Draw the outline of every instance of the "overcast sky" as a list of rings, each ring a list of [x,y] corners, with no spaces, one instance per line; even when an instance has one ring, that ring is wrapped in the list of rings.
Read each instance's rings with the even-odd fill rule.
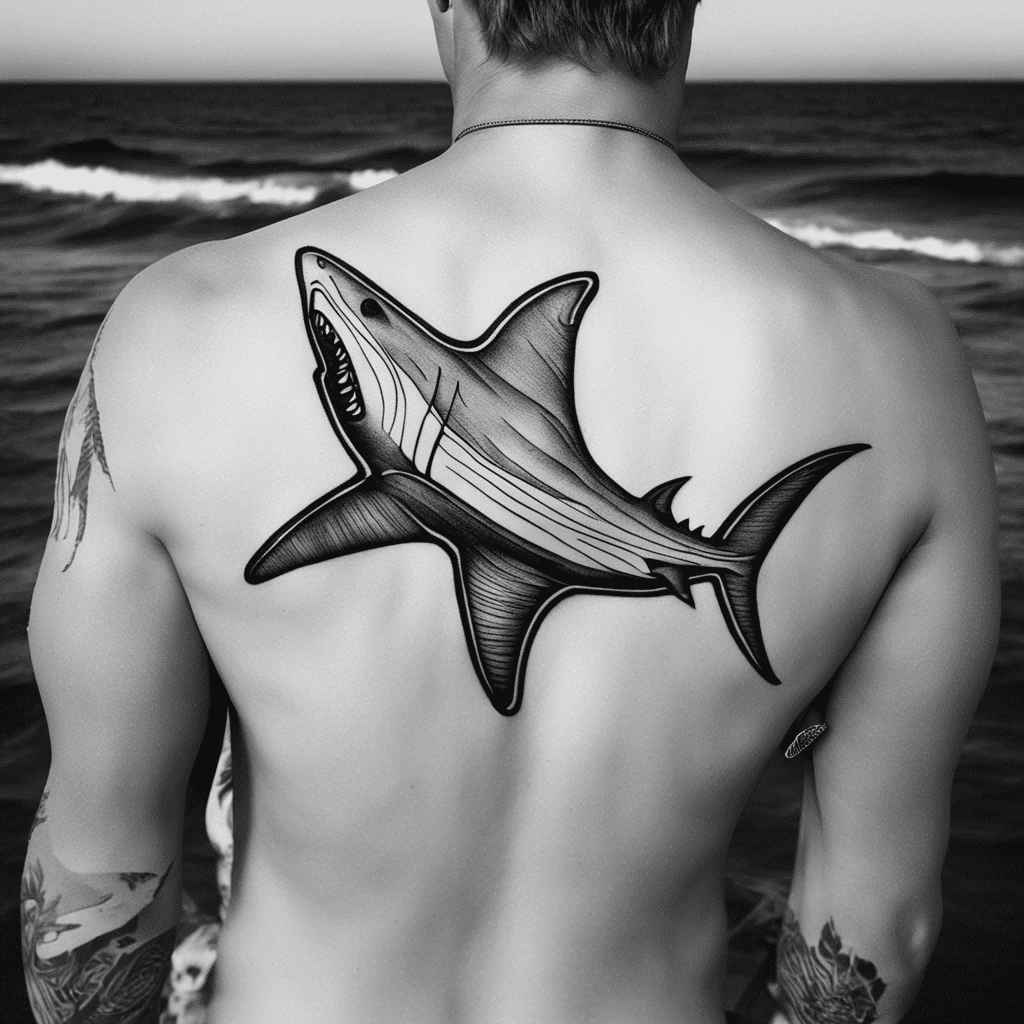
[[[425,0],[0,0],[0,79],[99,78],[225,78],[262,79],[440,78]],[[697,79],[732,78],[1024,78],[1024,0],[704,0],[698,14],[690,76]]]

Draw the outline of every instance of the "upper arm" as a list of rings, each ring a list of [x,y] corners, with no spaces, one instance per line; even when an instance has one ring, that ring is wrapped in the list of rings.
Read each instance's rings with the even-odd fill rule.
[[[990,546],[959,531],[964,528],[934,523],[909,553],[888,586],[863,635],[839,673],[827,713],[828,737],[813,750],[813,793],[816,803],[818,855],[828,875],[830,899],[842,896],[861,900],[918,895],[923,887],[937,884],[946,845],[951,785],[962,742],[991,665],[998,619],[998,579]]]
[[[168,551],[146,527],[146,474],[160,468],[146,466],[146,425],[139,411],[140,397],[131,386],[145,352],[144,323],[132,312],[138,301],[119,299],[98,338],[69,411],[61,439],[53,525],[33,596],[29,635],[33,665],[47,717],[52,749],[47,816],[54,842],[82,866],[150,863],[176,856],[187,780],[205,724],[207,705],[206,653]]]
[[[927,440],[913,456],[926,464],[930,490],[928,524],[895,571],[857,643],[837,675],[827,713],[828,733],[812,750],[813,768],[808,771],[797,868],[791,902],[809,941],[833,918],[844,943],[877,964],[880,973],[916,985],[933,945],[941,915],[940,875],[948,837],[951,785],[961,745],[990,668],[998,631],[999,579],[996,546],[996,505],[991,460],[976,394],[951,325],[933,303],[911,296],[910,312],[928,344],[933,376],[917,394],[908,394],[909,414],[920,420],[912,433]],[[887,1003],[890,1012],[900,1004],[895,996]]]

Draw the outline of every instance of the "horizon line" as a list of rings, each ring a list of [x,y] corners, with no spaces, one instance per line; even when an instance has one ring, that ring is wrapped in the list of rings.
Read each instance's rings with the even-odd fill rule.
[[[31,85],[132,84],[168,85],[187,84],[202,85],[261,84],[274,85],[429,85],[448,86],[445,78],[384,77],[322,78],[268,77],[264,78],[246,77],[112,77],[108,76],[86,77],[5,77],[0,74],[0,85]],[[968,76],[852,77],[699,77],[686,79],[686,85],[771,84],[961,84],[967,83],[1024,84],[1024,75],[1013,77],[972,75]]]

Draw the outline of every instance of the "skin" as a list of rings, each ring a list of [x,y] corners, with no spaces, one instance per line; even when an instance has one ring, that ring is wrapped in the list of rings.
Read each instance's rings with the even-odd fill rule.
[[[87,528],[66,571],[77,532],[58,530],[48,544],[34,598],[29,640],[54,746],[47,825],[55,853],[72,872],[162,871],[179,856],[184,788],[206,714],[205,650],[214,658],[234,703],[234,894],[219,953],[213,1024],[290,1019],[369,1022],[721,1021],[724,851],[746,798],[788,727],[833,676],[827,735],[812,748],[792,905],[796,932],[810,949],[830,921],[840,943],[885,979],[876,1020],[897,1022],[909,1006],[937,935],[952,772],[995,647],[998,601],[992,469],[977,399],[953,329],[934,301],[911,281],[812,252],[734,207],[700,183],[665,146],[633,134],[593,128],[521,127],[474,133],[436,160],[364,193],[241,238],[189,249],[143,272],[114,305],[91,365],[109,475],[92,467]],[[466,649],[448,556],[435,545],[394,546],[308,566],[254,588],[241,577],[249,557],[284,520],[354,472],[318,401],[292,261],[305,244],[335,252],[448,336],[474,338],[520,293],[556,275],[589,269],[602,283],[578,337],[574,393],[582,434],[600,469],[635,496],[672,477],[692,476],[672,510],[713,532],[737,502],[772,474],[808,453],[848,442],[872,445],[816,486],[772,547],[757,588],[766,645],[781,686],[767,685],[736,649],[708,586],[694,586],[695,610],[674,598],[574,596],[546,617],[531,650],[524,707],[513,719],[496,714],[481,691]],[[621,120],[670,136],[680,116],[684,59],[657,85],[559,64],[524,70],[487,60],[472,11],[461,1],[431,12],[455,102],[455,128],[496,117],[581,116]]]

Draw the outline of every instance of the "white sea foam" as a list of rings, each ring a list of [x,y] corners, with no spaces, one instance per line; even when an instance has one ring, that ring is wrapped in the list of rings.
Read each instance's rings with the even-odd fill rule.
[[[905,236],[889,228],[845,230],[822,224],[790,222],[766,216],[768,223],[814,248],[844,247],[858,249],[882,251],[899,251],[918,254],[941,260],[974,264],[989,264],[1010,267],[1024,266],[1024,244],[1004,245],[967,239],[950,240],[932,236]]]
[[[316,184],[302,184],[274,177],[243,179],[189,176],[160,176],[101,167],[71,167],[52,159],[26,165],[0,165],[0,184],[18,185],[33,191],[111,199],[126,202],[192,202],[215,205],[240,200],[254,204],[284,206],[304,206],[314,201],[322,188]],[[346,174],[330,176],[333,182],[343,181],[356,191],[366,189],[397,174],[392,170],[358,170]]]
[[[296,176],[235,179],[216,177],[154,175],[103,167],[69,166],[52,159],[25,165],[0,165],[0,184],[16,185],[37,192],[110,199],[123,202],[187,202],[216,205],[234,202],[291,207],[306,206],[313,202],[325,187],[341,184],[359,192],[396,176],[393,169],[367,169],[328,174],[313,182],[296,180]],[[1024,266],[1024,244],[1005,244],[967,239],[947,239],[934,236],[907,236],[889,228],[856,229],[809,222],[790,221],[766,215],[767,222],[814,248],[844,247],[865,250],[909,252],[945,261],[1013,267]]]
[[[397,172],[392,169],[377,170],[373,169],[367,169],[353,171],[348,174],[348,180],[351,187],[355,190],[360,191],[371,187],[396,176]]]

